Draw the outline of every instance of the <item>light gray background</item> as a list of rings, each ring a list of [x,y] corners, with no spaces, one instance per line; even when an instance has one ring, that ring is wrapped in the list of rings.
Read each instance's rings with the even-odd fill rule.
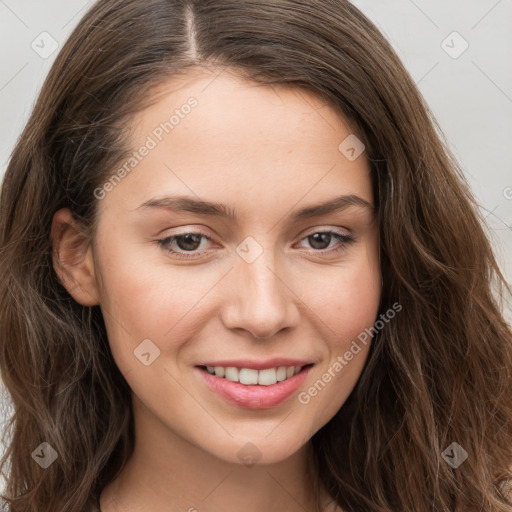
[[[376,23],[392,43],[436,116],[450,146],[461,163],[488,224],[499,262],[508,280],[512,285],[512,60],[509,55],[512,48],[512,0],[360,0],[353,0],[355,4]],[[46,58],[41,57],[31,46],[38,44],[41,51],[50,49],[50,37],[41,33],[46,32],[62,45],[91,2],[80,0],[0,0],[0,178],[4,173],[11,150],[28,117],[37,94],[58,50]],[[511,310],[507,309],[507,317],[512,321]],[[466,44],[470,45],[459,57]]]

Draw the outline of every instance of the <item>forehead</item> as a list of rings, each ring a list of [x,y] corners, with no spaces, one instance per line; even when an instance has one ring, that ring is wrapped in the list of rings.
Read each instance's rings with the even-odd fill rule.
[[[172,124],[173,139],[177,143],[181,135],[186,136],[191,132],[202,137],[196,145],[206,146],[210,140],[222,140],[224,145],[258,149],[257,144],[293,146],[295,151],[312,140],[317,148],[320,143],[319,151],[327,147],[332,148],[341,136],[350,134],[354,131],[346,120],[316,93],[296,85],[277,84],[267,85],[247,80],[231,69],[205,68],[193,68],[184,74],[162,82],[148,94],[151,104],[135,116],[131,123],[134,137],[143,137],[160,125],[165,124],[175,115]],[[197,104],[192,110],[186,103],[192,100]],[[255,142],[251,145],[247,137]]]
[[[163,192],[192,195],[224,203],[228,200],[249,200],[264,207],[264,198],[273,205],[297,203],[307,194],[324,199],[346,193],[356,193],[371,203],[372,194],[368,163],[364,154],[352,161],[340,150],[340,144],[354,135],[350,124],[322,99],[310,91],[280,84],[269,86],[250,82],[227,70],[220,72],[195,72],[187,76],[162,82],[153,92],[150,105],[135,115],[130,121],[132,150],[136,152],[150,141],[152,147],[121,185],[128,196],[131,208]]]

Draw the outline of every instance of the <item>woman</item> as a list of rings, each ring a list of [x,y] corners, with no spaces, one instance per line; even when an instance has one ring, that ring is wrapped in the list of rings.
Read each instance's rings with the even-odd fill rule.
[[[347,1],[288,1],[102,0],[89,10],[60,52],[9,163],[1,195],[1,372],[15,408],[3,467],[10,463],[4,498],[12,511],[302,510],[385,511],[506,511],[512,504],[506,485],[512,474],[512,332],[503,317],[501,299],[510,293],[496,262],[472,196],[455,160],[441,140],[433,117],[399,59],[375,26]]]

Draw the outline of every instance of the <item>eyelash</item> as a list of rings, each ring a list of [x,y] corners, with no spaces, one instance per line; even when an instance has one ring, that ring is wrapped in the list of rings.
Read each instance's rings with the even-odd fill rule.
[[[188,235],[193,235],[200,236],[210,241],[212,241],[210,237],[200,232],[186,232],[181,234],[171,236],[156,241],[160,247],[162,247],[165,251],[174,255],[179,258],[187,259],[196,257],[197,253],[193,252],[188,254],[169,249],[169,245],[178,238]],[[321,254],[328,253],[337,253],[346,249],[346,246],[356,241],[356,238],[352,235],[348,235],[333,231],[318,231],[311,233],[300,240],[301,241],[310,237],[316,234],[330,234],[337,240],[342,243],[338,248],[334,249],[313,250],[313,252]]]

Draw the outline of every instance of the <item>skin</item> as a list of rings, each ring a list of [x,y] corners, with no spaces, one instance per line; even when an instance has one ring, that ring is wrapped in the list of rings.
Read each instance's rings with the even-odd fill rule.
[[[55,213],[52,229],[55,269],[74,299],[82,305],[101,305],[114,359],[132,389],[136,436],[134,453],[121,475],[103,490],[100,501],[103,512],[159,511],[313,511],[313,490],[307,462],[310,438],[336,414],[356,384],[368,355],[369,343],[307,404],[299,403],[298,394],[308,390],[364,330],[375,324],[381,291],[377,225],[373,210],[352,206],[344,210],[296,222],[289,221],[294,211],[346,194],[354,194],[373,204],[369,165],[364,154],[350,162],[337,147],[353,131],[347,122],[311,92],[284,86],[263,86],[249,83],[227,69],[217,76],[206,72],[163,83],[155,92],[155,102],[130,120],[132,150],[141,148],[150,133],[193,95],[199,103],[128,175],[98,202],[100,218],[94,244],[76,244],[78,230],[67,208]],[[278,406],[262,410],[248,410],[230,404],[208,389],[193,367],[207,360],[250,358],[260,360],[278,356],[299,358],[315,362],[304,383],[294,395]],[[144,200],[177,193],[224,204],[235,209],[237,220],[155,208],[136,210]],[[159,238],[199,231],[212,239],[197,242],[189,260],[178,258],[156,243]],[[147,367],[133,353],[143,339],[151,339],[161,354]],[[264,252],[249,264],[235,250],[248,236],[256,240]],[[322,230],[355,235],[355,242],[345,245],[332,237],[315,242],[309,236]],[[250,441],[261,457],[255,465],[245,465],[236,453]],[[185,253],[188,245],[173,242],[172,249]],[[331,500],[322,490],[323,504]]]

